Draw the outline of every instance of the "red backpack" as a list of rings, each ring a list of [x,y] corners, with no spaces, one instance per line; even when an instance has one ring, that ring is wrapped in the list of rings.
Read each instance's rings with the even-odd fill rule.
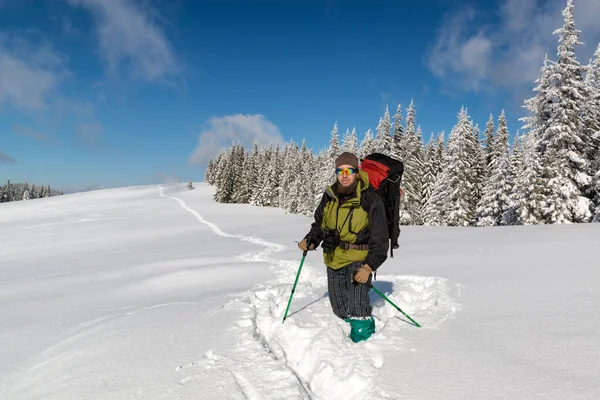
[[[386,210],[386,216],[388,228],[388,236],[390,240],[390,256],[393,257],[393,249],[399,248],[398,241],[400,232],[399,219],[399,204],[403,194],[401,186],[401,182],[404,170],[404,165],[401,161],[380,153],[372,153],[361,160],[361,169],[368,174],[370,187],[382,197]]]

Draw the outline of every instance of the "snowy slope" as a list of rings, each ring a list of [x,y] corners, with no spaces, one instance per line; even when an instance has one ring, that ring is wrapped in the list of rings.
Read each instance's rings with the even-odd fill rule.
[[[355,344],[347,338],[348,325],[333,316],[328,304],[325,274],[320,251],[308,253],[286,324],[281,322],[302,254],[294,245],[308,230],[310,218],[283,214],[282,210],[213,203],[213,189],[200,183],[194,191],[187,191],[184,184],[124,188],[4,204],[0,208],[0,391],[6,399],[457,399],[600,399],[600,224],[552,226],[475,228],[403,227],[400,250],[382,266],[374,284],[423,327],[418,329],[373,292],[377,332],[369,341]]]

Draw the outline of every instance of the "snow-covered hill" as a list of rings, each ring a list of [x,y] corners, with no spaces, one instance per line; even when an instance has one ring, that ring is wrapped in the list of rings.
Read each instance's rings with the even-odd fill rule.
[[[373,292],[377,332],[370,340],[356,344],[348,339],[348,326],[330,312],[321,252],[312,252],[307,256],[285,325],[282,319],[302,254],[293,243],[306,233],[311,219],[268,208],[219,204],[212,201],[213,188],[201,183],[191,192],[182,184],[122,188],[0,205],[0,392],[5,399],[524,399],[600,399],[600,224],[477,228],[403,227],[400,250],[380,268],[375,285],[423,327],[417,328]]]

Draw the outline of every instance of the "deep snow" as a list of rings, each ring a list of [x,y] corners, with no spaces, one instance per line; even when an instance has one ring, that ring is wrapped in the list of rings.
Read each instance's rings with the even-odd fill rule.
[[[327,298],[326,277],[320,251],[308,253],[286,323],[281,322],[302,254],[293,240],[300,240],[309,228],[310,218],[286,214],[277,209],[214,203],[213,188],[199,182],[191,192],[182,184],[120,188],[0,205],[0,392],[5,399],[467,399],[600,399],[600,224],[474,228],[428,227],[402,227],[401,248],[380,268],[375,285],[422,326],[418,328],[372,292],[377,331],[369,341],[355,344],[348,337],[348,325],[332,315]]]

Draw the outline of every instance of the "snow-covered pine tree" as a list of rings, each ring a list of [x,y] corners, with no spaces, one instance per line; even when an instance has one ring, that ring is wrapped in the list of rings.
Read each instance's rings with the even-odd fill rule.
[[[422,215],[424,215],[425,205],[429,199],[434,189],[434,185],[438,170],[435,141],[433,132],[431,133],[430,138],[426,147],[425,154],[424,167],[422,181],[422,192],[423,204]]]
[[[247,201],[250,204],[254,195],[259,189],[259,184],[258,180],[259,174],[259,170],[263,167],[259,164],[260,162],[260,152],[259,147],[257,142],[255,141],[253,145],[253,150],[250,155],[249,166],[250,169],[248,173],[247,180],[249,184],[249,197]]]
[[[350,139],[350,130],[351,129],[347,128],[345,133],[341,141],[341,148],[340,146],[341,152],[347,151],[346,146],[348,142],[349,145]]]
[[[269,168],[270,156],[268,148],[264,144],[259,147],[259,150],[257,164],[259,166],[257,175],[256,190],[252,194],[250,201],[250,204],[256,206],[264,206],[268,201],[265,197],[265,188],[268,184]]]
[[[371,129],[368,129],[364,136],[363,140],[361,141],[359,150],[360,158],[362,159],[371,153],[374,152],[375,148],[375,144],[372,133]]]
[[[341,149],[342,152],[350,152],[354,154],[357,154],[358,150],[358,142],[356,130],[354,127],[351,133],[349,129],[348,129],[344,138]]]
[[[325,151],[325,153],[320,156],[318,162],[318,169],[316,175],[316,184],[315,189],[317,193],[323,193],[335,177],[335,159],[342,152],[339,143],[339,138],[337,124],[336,122],[332,131],[331,132],[331,136],[329,146]]]
[[[535,131],[531,131],[523,137],[523,145],[522,162],[516,174],[515,183],[511,195],[511,200],[515,206],[518,218],[516,223],[520,224],[531,225],[544,224],[546,221],[545,215],[546,203],[548,195],[548,189],[546,185],[547,179],[545,175],[544,161],[541,159],[546,156],[538,150],[538,142]]]
[[[406,145],[405,152],[403,181],[404,199],[400,205],[400,223],[404,225],[420,225],[423,223],[422,216],[422,209],[424,204],[423,197],[423,179],[424,157],[424,151],[420,127],[415,131],[408,131],[405,136],[405,141]],[[413,122],[414,120],[414,107],[413,110]]]
[[[438,173],[435,179],[431,195],[425,203],[422,214],[425,225],[439,226],[446,225],[449,211],[449,193],[451,189],[449,185],[449,170],[445,167],[447,164],[447,160],[444,160],[441,164],[443,165],[443,169]],[[447,155],[444,151],[443,155],[446,159]]]
[[[188,190],[192,190],[196,188],[193,185],[192,181],[189,181],[187,187]]]
[[[588,98],[584,103],[583,110],[583,115],[586,132],[586,137],[591,139],[591,143],[588,147],[588,156],[590,168],[590,175],[594,175],[600,168],[600,43],[595,52],[586,69],[586,73],[584,83],[586,85]],[[591,191],[593,196],[595,185],[591,185],[592,189]]]
[[[495,128],[493,116],[490,112],[489,120],[486,125],[486,128],[484,134],[485,146],[484,150],[485,158],[485,178],[489,177],[490,167],[492,163],[494,154],[493,151],[495,136]]]
[[[333,128],[331,132],[328,153],[332,165],[334,165],[334,161],[337,156],[342,152],[341,150],[337,122],[335,122]]]
[[[298,170],[298,184],[299,200],[297,213],[302,215],[309,216],[313,215],[314,211],[314,206],[315,188],[313,179],[311,179],[314,168],[314,158],[311,150],[307,148],[305,140],[303,140],[302,147],[300,153],[300,164]]]
[[[595,180],[596,184],[595,186],[596,190],[595,197],[595,209],[594,222],[600,222],[600,168],[599,168],[595,175]],[[598,155],[598,163],[600,166],[600,155]]]
[[[31,199],[35,199],[39,197],[38,194],[38,189],[37,189],[35,184],[31,184],[29,191],[29,198]]]
[[[314,165],[315,170],[312,174],[312,176],[317,178],[314,183],[315,195],[313,205],[313,210],[317,208],[321,199],[323,193],[326,189],[333,181],[335,178],[335,172],[330,167],[329,149],[327,148],[321,150],[317,155]]]
[[[280,187],[279,200],[280,208],[289,213],[297,213],[299,201],[299,187],[300,183],[299,176],[299,170],[302,164],[297,144],[292,139],[290,141],[286,146],[284,153],[284,166],[281,186]]]
[[[509,174],[507,178],[508,185],[510,189],[508,206],[507,210],[502,216],[501,225],[515,225],[519,224],[519,218],[517,205],[514,196],[515,183],[518,175],[523,169],[523,137],[518,130],[514,140],[513,147],[510,157],[510,161]]]
[[[279,195],[280,189],[282,182],[282,178],[284,170],[284,160],[282,155],[281,148],[279,142],[274,147],[273,154],[271,160],[269,180],[269,184],[270,190],[269,197],[270,207],[279,207]],[[273,147],[273,144],[270,145]]]
[[[349,151],[358,156],[358,137],[357,132],[355,127],[353,127],[351,135],[351,139],[350,143],[351,143]],[[312,150],[311,152],[311,158],[312,156]]]
[[[234,194],[232,200],[235,203],[245,203],[244,197],[241,193],[247,190],[245,178],[246,178],[246,174],[244,172],[244,168],[246,153],[242,143],[238,141],[234,144],[233,159],[233,171],[234,182],[233,186],[234,190]]]
[[[510,202],[510,196],[512,189],[509,184],[510,162],[510,155],[509,134],[505,114],[503,109],[498,121],[498,126],[492,151],[492,163],[490,167],[490,175],[483,189],[482,197],[477,207],[476,218],[476,226],[491,226],[500,225],[504,214],[508,209]]]
[[[473,129],[472,135],[469,142],[469,150],[472,154],[470,171],[471,175],[471,179],[474,185],[474,189],[472,193],[471,204],[472,209],[475,210],[483,195],[483,189],[485,185],[486,178],[485,173],[486,168],[485,165],[486,159],[480,139],[480,131],[477,124]]]
[[[391,157],[402,161],[405,157],[403,150],[401,146],[403,142],[404,131],[404,127],[402,125],[402,115],[401,106],[402,105],[398,104],[397,111],[395,116],[395,120],[392,141]]]
[[[416,135],[416,112],[414,104],[414,100],[411,99],[409,106],[406,111],[406,120],[404,133],[401,138],[400,143],[400,150],[401,160],[404,160],[408,156],[411,139],[410,140],[410,135],[412,134]]]
[[[438,135],[436,142],[436,147],[435,151],[436,157],[436,164],[438,168],[436,176],[442,172],[445,167],[446,154],[445,135],[445,131],[441,131]]]
[[[552,104],[550,125],[544,133],[544,140],[547,144],[547,158],[550,164],[550,179],[548,183],[550,190],[548,215],[552,223],[587,222],[591,220],[591,200],[583,196],[592,184],[592,178],[589,174],[589,169],[586,144],[590,143],[591,139],[585,137],[586,133],[581,115],[581,106],[587,97],[587,90],[583,82],[583,68],[575,58],[575,46],[579,44],[579,32],[575,27],[573,12],[573,0],[568,0],[567,7],[563,10],[564,26],[553,33],[559,34],[558,57],[553,69],[550,83],[555,103]]]
[[[382,118],[380,118],[379,123],[377,127],[377,133],[375,139],[375,149],[376,151],[386,155],[390,155],[392,150],[391,123],[389,109],[387,105],[384,114]]]
[[[235,172],[234,167],[235,163],[233,159],[233,146],[232,144],[222,156],[218,167],[215,181],[215,185],[217,189],[214,196],[215,201],[222,203],[228,203],[232,202],[234,191],[234,185],[235,179],[233,175]]]
[[[472,174],[470,170],[471,165],[469,147],[468,143],[472,138],[473,125],[467,112],[467,109],[463,106],[458,115],[458,122],[453,128],[449,136],[446,161],[447,160],[446,168],[443,174],[447,182],[448,189],[447,200],[447,211],[446,224],[450,226],[469,226],[472,220],[474,213],[471,204],[471,195],[474,185],[472,181]]]
[[[206,172],[205,170],[204,182],[208,183],[210,185],[214,185],[215,178],[214,177],[214,166],[215,164],[213,160],[213,157],[211,156],[207,165]]]
[[[253,153],[250,153],[244,150],[243,157],[242,170],[237,173],[241,176],[241,181],[237,190],[236,199],[237,203],[249,204],[251,201],[253,191],[256,184],[256,179],[254,163],[254,151],[257,151],[256,147],[256,143],[254,143]]]

